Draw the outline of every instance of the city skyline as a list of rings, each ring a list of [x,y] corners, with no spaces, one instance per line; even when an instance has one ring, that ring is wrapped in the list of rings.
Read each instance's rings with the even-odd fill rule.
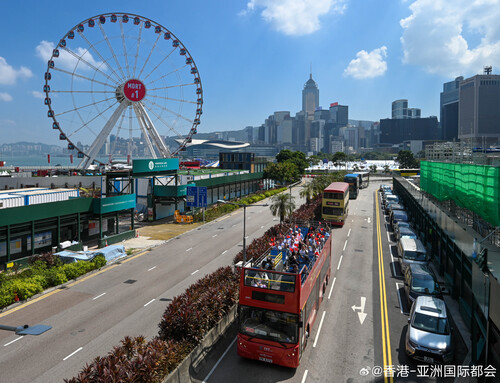
[[[4,36],[0,52],[0,127],[4,144],[24,140],[60,145],[57,133],[52,131],[43,100],[43,74],[46,68],[43,51],[81,21],[93,16],[114,11],[134,13],[152,19],[172,31],[190,51],[198,67],[204,90],[203,116],[197,132],[240,130],[248,126],[260,126],[274,110],[290,111],[293,116],[302,109],[302,89],[310,74],[320,89],[319,104],[326,110],[333,101],[348,106],[351,119],[377,121],[391,116],[391,102],[406,98],[412,106],[421,110],[423,117],[440,115],[440,94],[444,84],[459,76],[466,78],[482,73],[483,65],[493,65],[493,74],[500,63],[500,47],[495,44],[500,28],[495,22],[500,12],[499,1],[456,1],[451,5],[443,1],[391,1],[389,7],[374,1],[359,3],[345,0],[300,1],[280,0],[222,1],[215,6],[199,1],[169,4],[156,0],[140,5],[127,0],[104,6],[98,3],[73,3],[71,9],[66,7],[67,2],[57,0],[47,4],[35,2],[26,11],[20,3],[7,3],[4,8],[6,14],[19,16],[5,18],[0,27]]]

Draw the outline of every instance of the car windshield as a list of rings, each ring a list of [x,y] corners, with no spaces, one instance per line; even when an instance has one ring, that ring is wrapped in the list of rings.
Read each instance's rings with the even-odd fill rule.
[[[433,278],[429,275],[422,276],[414,275],[412,282],[412,288],[415,292],[427,294],[436,295],[440,293],[439,286]]]
[[[421,252],[413,251],[405,251],[404,254],[404,258],[409,260],[418,261],[426,261],[426,254]]]
[[[448,322],[446,318],[441,318],[424,314],[422,313],[416,312],[413,318],[411,325],[415,328],[420,330],[442,335],[449,335],[449,329]]]
[[[240,313],[240,332],[249,336],[284,343],[297,343],[298,339],[298,315],[253,307],[241,306]]]

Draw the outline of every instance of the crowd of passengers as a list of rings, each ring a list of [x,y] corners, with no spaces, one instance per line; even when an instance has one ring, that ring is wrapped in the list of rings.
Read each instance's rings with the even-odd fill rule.
[[[310,226],[305,235],[300,227],[290,228],[286,234],[282,234],[277,237],[272,239],[271,246],[271,250],[275,250],[283,252],[284,266],[284,271],[298,273],[303,265],[306,265],[308,270],[312,266],[319,255],[326,241],[330,235],[328,226],[320,224],[316,227]],[[262,268],[266,270],[273,270],[273,260],[270,255],[262,263]]]

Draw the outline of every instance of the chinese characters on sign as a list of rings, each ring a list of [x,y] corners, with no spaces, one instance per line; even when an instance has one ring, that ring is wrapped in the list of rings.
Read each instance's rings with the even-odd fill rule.
[[[383,367],[382,366],[366,367],[361,368],[359,374],[362,376],[366,376],[371,375],[375,377],[409,377],[412,375],[419,377],[433,378],[431,377],[442,378],[473,377],[473,378],[484,377],[496,377],[496,368],[490,365],[485,367],[481,365],[464,366],[460,365],[418,365],[416,369],[410,369],[410,367],[406,365],[387,365]]]

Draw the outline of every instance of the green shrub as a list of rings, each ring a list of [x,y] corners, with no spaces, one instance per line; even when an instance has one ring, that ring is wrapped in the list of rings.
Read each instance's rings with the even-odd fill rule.
[[[48,285],[49,286],[57,286],[67,282],[68,280],[66,275],[64,271],[59,268],[51,268],[53,269],[48,269],[45,273],[45,278],[47,279]]]
[[[97,269],[103,267],[107,262],[104,256],[103,255],[99,255],[95,257],[93,261],[94,267],[94,269]]]
[[[38,293],[42,292],[43,288],[41,284],[36,280],[29,278],[23,280],[19,279],[13,280],[12,288],[14,293],[18,293],[17,294],[20,300],[24,300],[29,298]]]

